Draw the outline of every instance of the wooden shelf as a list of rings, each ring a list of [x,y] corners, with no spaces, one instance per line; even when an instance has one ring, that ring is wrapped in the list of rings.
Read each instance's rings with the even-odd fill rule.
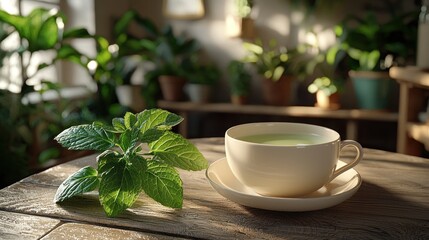
[[[397,150],[399,153],[403,153],[411,155],[421,156],[423,152],[423,144],[428,148],[429,142],[429,127],[421,123],[417,123],[419,113],[427,110],[427,100],[429,92],[429,71],[419,68],[409,66],[411,67],[395,67],[391,68],[389,73],[392,78],[396,79],[400,86],[400,93],[399,112],[397,136]]]
[[[403,83],[408,83],[418,87],[429,88],[429,70],[424,70],[420,68],[412,66],[407,66],[409,67],[392,67],[389,72],[390,77],[397,80],[398,82]]]
[[[350,109],[330,110],[317,107],[303,106],[283,106],[255,105],[236,105],[228,103],[206,103],[180,102],[158,101],[158,106],[161,108],[170,109],[178,111],[214,112],[225,113],[251,114],[272,115],[295,117],[310,117],[335,119],[362,120],[396,122],[398,118],[398,114],[394,112],[371,110]]]
[[[357,122],[364,120],[371,121],[394,122],[398,122],[398,113],[394,112],[371,110],[349,109],[330,110],[317,107],[303,106],[280,106],[258,105],[236,105],[229,103],[204,103],[182,102],[158,101],[158,107],[169,110],[176,111],[185,118],[185,123],[180,125],[179,126],[179,130],[182,135],[187,136],[187,125],[186,121],[189,112],[207,112],[240,114],[268,115],[289,117],[308,118],[338,119],[346,121],[347,139],[357,139],[358,129]]]

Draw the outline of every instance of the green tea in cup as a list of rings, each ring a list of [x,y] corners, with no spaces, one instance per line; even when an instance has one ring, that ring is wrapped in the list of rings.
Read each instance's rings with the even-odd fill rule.
[[[258,134],[245,136],[236,138],[243,141],[261,144],[277,145],[282,146],[292,146],[303,145],[318,144],[323,142],[323,137],[319,135],[313,134],[279,134],[273,133],[275,134]]]
[[[239,125],[229,128],[225,134],[225,151],[228,164],[235,177],[243,184],[261,195],[277,197],[296,197],[305,195],[315,191],[341,174],[356,165],[363,158],[363,151],[361,146],[358,142],[351,140],[341,140],[339,133],[331,129],[320,126],[298,123],[276,122],[265,122],[263,123],[252,123]],[[355,148],[356,152],[355,159],[340,168],[336,168],[340,153],[347,145]]]

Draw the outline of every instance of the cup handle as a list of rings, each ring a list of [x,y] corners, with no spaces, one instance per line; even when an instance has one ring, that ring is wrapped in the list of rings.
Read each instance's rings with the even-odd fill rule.
[[[355,148],[356,150],[356,155],[354,159],[354,160],[338,169],[334,171],[329,181],[331,181],[341,174],[357,165],[359,162],[363,157],[363,150],[361,145],[357,142],[353,140],[345,140],[340,142],[340,153],[342,149],[347,146],[351,146]]]

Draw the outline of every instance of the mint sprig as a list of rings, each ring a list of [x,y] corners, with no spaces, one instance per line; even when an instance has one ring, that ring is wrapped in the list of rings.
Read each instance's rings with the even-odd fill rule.
[[[137,114],[126,113],[124,117],[112,119],[112,125],[106,125],[96,122],[89,124],[74,126],[65,130],[55,138],[60,144],[69,149],[78,150],[94,150],[103,152],[97,156],[97,169],[87,166],[68,177],[59,187],[53,201],[57,203],[98,188],[100,202],[107,216],[114,217],[133,205],[142,191],[155,200],[165,206],[175,208],[181,208],[183,203],[183,195],[182,180],[175,168],[197,171],[207,168],[208,164],[204,157],[192,143],[178,134],[174,133],[170,130],[184,119],[179,116],[161,109],[150,109]],[[149,151],[144,153],[141,147],[143,143],[148,145]]]

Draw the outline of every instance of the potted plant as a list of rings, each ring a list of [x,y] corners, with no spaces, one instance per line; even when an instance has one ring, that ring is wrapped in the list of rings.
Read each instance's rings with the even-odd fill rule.
[[[344,51],[347,57],[345,59],[351,70],[348,74],[352,80],[355,91],[358,101],[359,107],[369,109],[386,109],[390,102],[395,85],[393,80],[388,76],[388,69],[394,65],[404,64],[408,59],[413,58],[416,38],[416,30],[412,27],[406,26],[414,26],[411,22],[416,21],[417,17],[413,12],[409,13],[399,14],[395,12],[391,12],[391,17],[385,22],[379,22],[374,12],[370,11],[362,18],[352,16],[348,17],[336,30],[339,41],[338,51]]]
[[[219,79],[220,75],[219,69],[213,64],[203,64],[199,63],[199,59],[195,58],[190,65],[189,69],[187,69],[188,74],[187,75],[187,83],[185,86],[185,90],[188,96],[190,101],[200,103],[205,103],[209,102],[212,95],[212,90],[214,86]]]
[[[295,76],[293,70],[291,62],[295,51],[289,51],[285,48],[278,48],[276,40],[272,39],[266,47],[261,40],[256,40],[254,43],[246,42],[242,45],[247,51],[247,55],[243,58],[242,62],[250,63],[256,67],[258,73],[263,76],[262,95],[264,103],[271,105],[286,105],[289,103],[290,95],[291,83]]]
[[[239,105],[246,104],[248,101],[248,95],[250,94],[251,82],[251,75],[247,71],[243,62],[235,60],[232,60],[228,65],[227,71],[231,89],[231,103]]]
[[[314,46],[307,46],[316,50],[316,54],[307,59],[306,60],[306,76],[311,76],[315,78],[307,87],[308,92],[315,95],[316,102],[315,106],[323,108],[334,109],[338,109],[340,106],[340,99],[339,94],[343,87],[347,74],[340,70],[339,66],[341,58],[336,56],[337,52],[336,51],[337,46],[335,45],[327,49],[321,49],[318,41]],[[346,54],[342,52],[339,56]]]
[[[323,108],[333,109],[337,109],[340,107],[339,100],[339,96],[338,92],[339,90],[335,81],[325,76],[324,77],[320,77],[315,79],[307,88],[310,93],[315,94],[316,94],[316,102],[315,106]]]
[[[146,44],[146,48],[148,56],[148,60],[152,61],[156,68],[146,74],[145,78],[148,85],[152,85],[146,93],[149,94],[154,95],[153,86],[155,80],[159,81],[159,85],[164,99],[170,101],[179,101],[184,99],[184,94],[183,89],[187,81],[186,77],[188,73],[186,70],[186,65],[197,52],[199,49],[199,44],[195,39],[178,36],[174,33],[172,27],[168,25],[153,39],[151,44]]]

